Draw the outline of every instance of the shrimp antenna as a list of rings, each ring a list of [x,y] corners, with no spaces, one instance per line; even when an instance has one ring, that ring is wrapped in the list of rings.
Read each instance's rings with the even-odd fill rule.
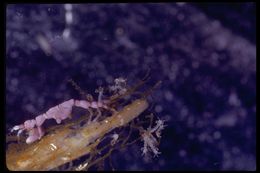
[[[150,77],[151,73],[151,69],[150,68],[146,71],[145,76],[140,80],[144,81],[147,81]]]
[[[91,95],[85,93],[80,87],[73,79],[69,78],[68,80],[67,78],[67,82],[69,82],[75,89],[76,90],[80,93],[81,96],[87,98],[87,100],[92,100],[93,99]]]
[[[146,91],[145,92],[142,96],[144,98],[145,98],[153,92],[153,90],[154,90],[158,87],[159,87],[160,84],[161,86],[162,81],[158,81],[155,85]]]

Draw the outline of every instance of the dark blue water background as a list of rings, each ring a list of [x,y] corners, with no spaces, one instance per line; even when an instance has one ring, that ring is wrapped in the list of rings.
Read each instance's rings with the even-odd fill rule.
[[[76,4],[72,5],[73,24],[68,24],[65,17],[66,11],[63,4],[41,5],[8,5],[6,15],[6,129],[11,127],[44,112],[49,108],[71,98],[79,98],[79,94],[71,86],[66,83],[66,78],[71,77],[85,90],[92,94],[99,85],[105,86],[118,76],[126,77],[132,84],[149,69],[151,69],[152,84],[159,80],[163,81],[162,86],[153,93],[154,114],[168,120],[167,127],[163,132],[160,148],[162,154],[152,162],[147,163],[141,155],[141,143],[132,146],[124,152],[115,154],[113,159],[115,167],[119,170],[254,170],[256,166],[256,121],[256,59],[255,36],[255,3],[220,4],[206,3],[208,4],[170,3],[165,4]],[[39,37],[47,40],[52,52],[45,51],[39,42]],[[66,27],[71,33],[70,37],[66,38],[62,35]]]

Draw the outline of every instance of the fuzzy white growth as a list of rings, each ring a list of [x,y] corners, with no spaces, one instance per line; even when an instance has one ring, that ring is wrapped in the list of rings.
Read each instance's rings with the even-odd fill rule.
[[[156,126],[152,128],[154,129],[151,129],[151,133],[155,132],[156,136],[159,138],[161,138],[161,132],[166,126],[164,123],[165,121],[159,119],[156,121]]]
[[[159,119],[156,121],[156,125],[153,128],[149,127],[148,126],[147,130],[144,130],[142,134],[142,139],[144,142],[144,146],[145,147],[141,148],[143,155],[149,154],[148,153],[149,151],[153,152],[154,156],[158,156],[160,153],[158,148],[157,147],[159,143],[158,142],[154,135],[154,132],[157,138],[161,138],[161,132],[165,127],[164,121]]]
[[[117,78],[114,80],[114,82],[115,84],[109,87],[110,91],[111,91],[120,95],[125,93],[127,91],[126,86],[126,79],[125,79],[121,77]]]

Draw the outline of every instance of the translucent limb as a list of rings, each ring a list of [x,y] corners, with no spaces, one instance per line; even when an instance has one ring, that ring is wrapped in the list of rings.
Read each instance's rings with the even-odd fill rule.
[[[90,116],[89,114],[89,118],[87,124],[90,124],[92,122],[93,112],[91,108],[88,109]]]
[[[93,121],[94,122],[96,122],[98,119],[102,114],[100,110],[101,109],[95,109],[97,110],[97,114]]]

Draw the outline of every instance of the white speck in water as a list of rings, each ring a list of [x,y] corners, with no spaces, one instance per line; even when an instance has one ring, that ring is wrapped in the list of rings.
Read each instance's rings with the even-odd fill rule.
[[[17,11],[16,14],[18,17],[22,18],[23,17],[22,13],[21,13]]]
[[[34,112],[35,111],[35,107],[31,104],[26,104],[25,106],[25,110],[29,112]]]
[[[66,22],[68,25],[72,24],[73,21],[73,17],[72,12],[66,12],[65,17]]]
[[[176,3],[178,6],[182,6],[186,4],[186,2],[180,2]]]
[[[218,131],[216,131],[216,133],[215,131],[213,135],[214,139],[218,139],[221,138],[221,133]]]
[[[124,33],[124,29],[120,27],[116,29],[116,34],[119,35],[123,35]]]
[[[237,154],[241,151],[240,150],[238,147],[232,147],[232,153]]]
[[[168,90],[168,91],[165,92],[165,97],[167,101],[172,101],[173,100],[173,96],[172,92]]]
[[[156,105],[155,110],[157,113],[163,112],[162,111],[162,106],[160,105]]]
[[[231,114],[226,114],[220,117],[215,121],[215,125],[219,127],[226,126],[232,127],[233,126],[237,123],[237,117],[235,115]]]
[[[11,84],[15,86],[18,84],[18,80],[15,78],[13,79],[11,79]]]
[[[108,123],[110,121],[106,120],[105,119],[105,123]]]
[[[241,104],[239,99],[236,93],[233,92],[233,94],[232,92],[229,96],[228,103],[232,106],[240,106],[240,104]]]
[[[181,150],[180,149],[179,154],[181,157],[185,157],[186,155],[186,151],[185,150]]]
[[[199,140],[199,141],[203,142],[207,140],[207,137],[208,139],[207,133],[202,133],[198,136]]]
[[[184,117],[188,115],[188,109],[184,107],[185,108],[181,109],[181,113],[180,111],[181,114],[181,117]]]
[[[65,4],[64,6],[65,10],[69,11],[72,10],[72,4]]]
[[[154,51],[152,47],[148,47],[146,51],[149,55],[153,54]]]
[[[44,52],[46,55],[50,55],[52,52],[52,50],[49,42],[46,37],[45,37],[42,35],[37,35],[36,38],[36,40],[39,46]]]
[[[183,74],[185,77],[189,76],[190,72],[188,69],[184,69]]]
[[[63,34],[62,35],[64,39],[68,39],[70,36],[70,30],[71,29],[67,28],[63,31]]]

